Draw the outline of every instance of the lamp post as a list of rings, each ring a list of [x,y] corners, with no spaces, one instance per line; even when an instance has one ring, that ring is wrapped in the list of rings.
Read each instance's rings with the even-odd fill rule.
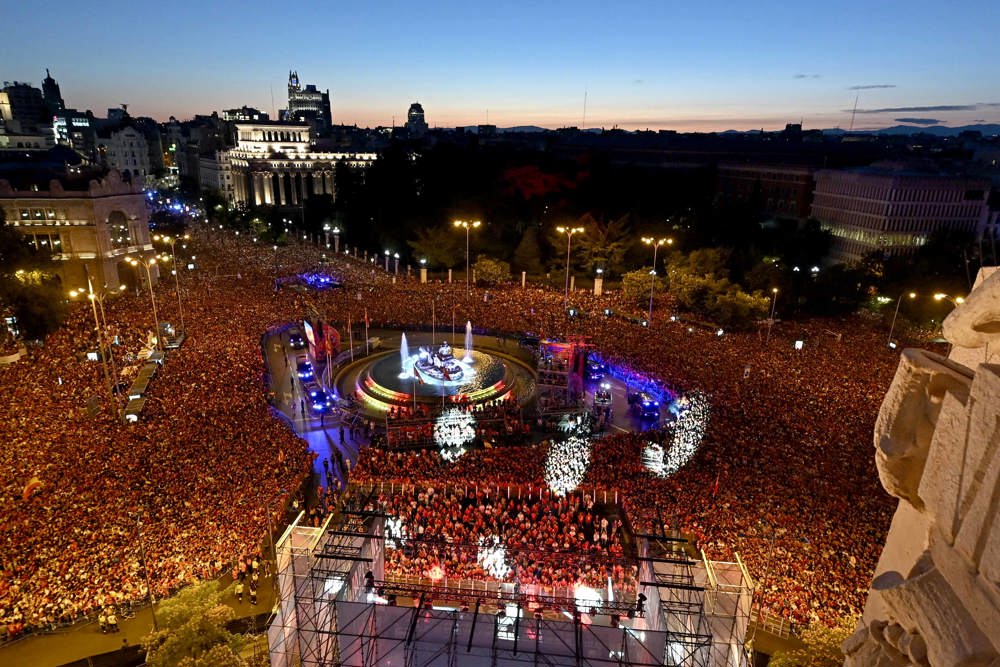
[[[564,305],[564,309],[568,307],[569,275],[569,270],[572,235],[585,231],[583,227],[574,227],[572,228],[560,226],[556,228],[558,232],[566,235],[567,239],[567,252],[566,256]]]
[[[664,245],[671,245],[674,239],[668,238],[662,238],[657,240],[652,237],[643,237],[642,242],[653,247],[653,260],[652,269],[650,273],[651,277],[651,286],[647,322],[651,324],[651,318],[653,302],[653,297],[655,285],[657,253],[658,248]]]
[[[334,226],[332,231],[334,235],[334,247],[335,253],[339,253],[339,236],[341,231],[339,226]]]
[[[960,297],[952,297],[946,294],[942,293],[938,293],[934,294],[935,301],[946,300],[952,303],[956,307],[964,303],[964,298]]]
[[[134,267],[143,266],[146,272],[150,293],[154,323],[154,338],[156,349],[161,352],[163,348],[161,344],[158,318],[151,276],[150,266],[156,264],[156,259],[152,258],[146,261],[131,259],[128,260]]]
[[[394,263],[394,274],[398,276],[399,270],[399,254],[397,253],[393,253]]]
[[[776,301],[776,297],[778,292],[778,288],[774,287],[776,288],[772,288],[772,303],[769,320],[768,321],[768,329],[766,339],[766,343],[769,343],[772,328],[774,321]]]
[[[141,530],[142,526],[141,518],[138,512],[136,513],[137,531],[137,537],[139,542],[141,562],[144,572],[151,609],[154,632],[158,632],[158,626],[155,607],[155,598],[149,572],[147,565]]]
[[[113,407],[115,403],[115,396],[112,388],[111,379],[108,368],[103,335],[101,324],[98,317],[97,302],[92,287],[88,270],[87,277],[88,283],[87,290],[70,290],[69,295],[72,299],[79,295],[87,294],[91,303],[94,318],[98,349],[108,392]]]
[[[899,296],[889,332],[887,345],[892,348],[892,337],[894,330],[895,322],[896,322],[902,299],[906,294],[904,293]],[[908,295],[910,299],[914,299],[916,296],[916,292],[909,292]]]
[[[184,314],[179,284],[179,280],[180,264],[177,260],[175,249],[176,237],[155,235],[153,240],[161,240],[169,244],[171,248],[171,256],[173,263],[173,271],[175,278],[175,289],[177,296],[181,326],[180,330],[186,334],[186,329],[184,321]],[[189,234],[182,237],[185,239],[189,238]],[[239,231],[236,231],[236,235],[239,236]]]
[[[469,277],[470,277],[470,229],[479,227],[481,225],[481,221],[467,221],[456,220],[452,223],[456,227],[461,227],[465,229],[466,233],[466,272],[467,294],[471,293],[471,289]]]
[[[427,270],[426,265],[427,261],[426,258],[422,258],[419,260],[420,264],[420,284],[427,284]]]

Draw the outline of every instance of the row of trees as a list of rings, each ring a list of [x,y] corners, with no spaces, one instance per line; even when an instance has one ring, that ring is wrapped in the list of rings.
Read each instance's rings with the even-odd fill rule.
[[[18,337],[22,339],[41,339],[58,328],[65,319],[67,312],[66,298],[56,274],[50,253],[42,252],[25,243],[25,239],[16,228],[6,222],[0,208],[0,352],[13,347]],[[8,321],[17,322],[14,327]]]

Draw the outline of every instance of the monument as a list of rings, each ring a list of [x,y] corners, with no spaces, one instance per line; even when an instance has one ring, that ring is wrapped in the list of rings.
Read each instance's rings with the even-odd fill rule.
[[[904,350],[897,372],[881,407],[874,434],[876,461],[883,487],[899,500],[859,628],[843,646],[846,667],[891,667],[913,665],[963,667],[1000,665],[1000,270],[984,268],[966,302],[955,309],[943,323],[943,336],[953,345],[948,357],[917,349]]]

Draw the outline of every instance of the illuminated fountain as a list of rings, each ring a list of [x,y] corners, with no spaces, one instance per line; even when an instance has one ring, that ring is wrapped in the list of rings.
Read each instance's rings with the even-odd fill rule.
[[[463,363],[470,364],[473,362],[472,354],[473,350],[473,338],[471,321],[467,321],[465,334]]]
[[[408,368],[409,353],[408,344],[405,332],[401,334],[400,355],[401,360],[399,378],[406,378],[410,376]]]
[[[375,355],[346,370],[335,382],[345,395],[353,394],[371,409],[382,411],[394,408],[413,410],[417,404],[442,407],[447,404],[470,404],[517,398],[512,394],[515,387],[533,390],[533,375],[530,368],[517,359],[483,350],[473,349],[472,324],[467,321],[465,347],[461,352],[447,341],[434,343],[429,335],[411,333],[401,335],[399,351],[391,351]]]

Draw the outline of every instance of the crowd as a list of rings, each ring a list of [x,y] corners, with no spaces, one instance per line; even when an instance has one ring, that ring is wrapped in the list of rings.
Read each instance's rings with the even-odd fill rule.
[[[274,251],[231,236],[207,240],[201,231],[191,243],[200,267],[180,273],[188,338],[154,378],[140,423],[125,426],[106,409],[91,415],[88,400],[103,390],[100,364],[77,360],[93,334],[92,313],[78,306],[65,327],[30,352],[30,359],[0,370],[0,429],[6,436],[0,459],[0,624],[43,628],[91,613],[114,601],[146,599],[148,592],[137,544],[142,544],[154,594],[159,597],[192,580],[215,576],[259,547],[265,531],[281,522],[286,504],[313,468],[309,451],[267,404],[258,338],[269,327],[301,317],[304,307],[297,292],[273,289],[276,276],[325,265],[345,287],[313,294],[314,301],[339,320],[395,328],[429,321],[431,306],[485,329],[550,336],[587,335],[605,360],[668,386],[703,392],[712,410],[701,446],[688,464],[664,480],[642,468],[643,434],[616,433],[593,442],[583,484],[619,490],[633,529],[650,531],[665,523],[695,537],[711,558],[729,559],[737,551],[760,582],[759,598],[766,609],[800,621],[827,620],[860,610],[890,520],[892,504],[879,485],[872,459],[871,434],[877,411],[897,361],[884,347],[884,334],[858,317],[777,324],[768,345],[758,334],[716,334],[668,320],[669,298],[660,297],[649,329],[600,312],[629,310],[616,296],[572,295],[581,317],[565,318],[562,291],[517,286],[490,289],[490,300],[466,296],[465,286],[393,277],[361,259],[325,258],[319,248],[296,244]],[[544,461],[550,442],[471,451],[445,467],[435,452],[365,449],[354,475],[358,480],[417,480],[425,488],[453,488],[457,482],[544,483]],[[123,359],[148,339],[148,293],[106,301],[107,317],[119,334]],[[547,506],[515,508],[496,501],[493,511],[515,523],[512,540],[526,536],[517,516],[539,511],[527,530],[564,535],[551,497]],[[471,540],[478,535],[463,520],[473,498],[436,494],[411,508],[428,529],[438,502],[462,512],[446,529]],[[172,279],[158,287],[160,319],[177,321]],[[524,561],[523,576],[555,581],[577,579],[557,569],[539,575]],[[573,539],[603,549],[582,522]],[[448,561],[449,554],[429,551],[418,557]],[[609,533],[609,553],[622,531],[617,527]],[[35,477],[41,483],[25,498],[25,485]],[[803,350],[792,349],[794,339],[807,341]]]
[[[574,493],[563,496],[545,492],[529,497],[512,498],[486,489],[411,486],[380,495],[379,504],[389,516],[394,529],[386,551],[386,570],[393,574],[438,579],[496,579],[498,566],[505,581],[569,589],[579,584],[602,590],[610,577],[617,591],[635,591],[638,569],[623,560],[621,521],[602,513],[590,495]],[[504,550],[490,562],[484,557],[500,545]],[[491,546],[489,550],[479,548],[484,544]]]

